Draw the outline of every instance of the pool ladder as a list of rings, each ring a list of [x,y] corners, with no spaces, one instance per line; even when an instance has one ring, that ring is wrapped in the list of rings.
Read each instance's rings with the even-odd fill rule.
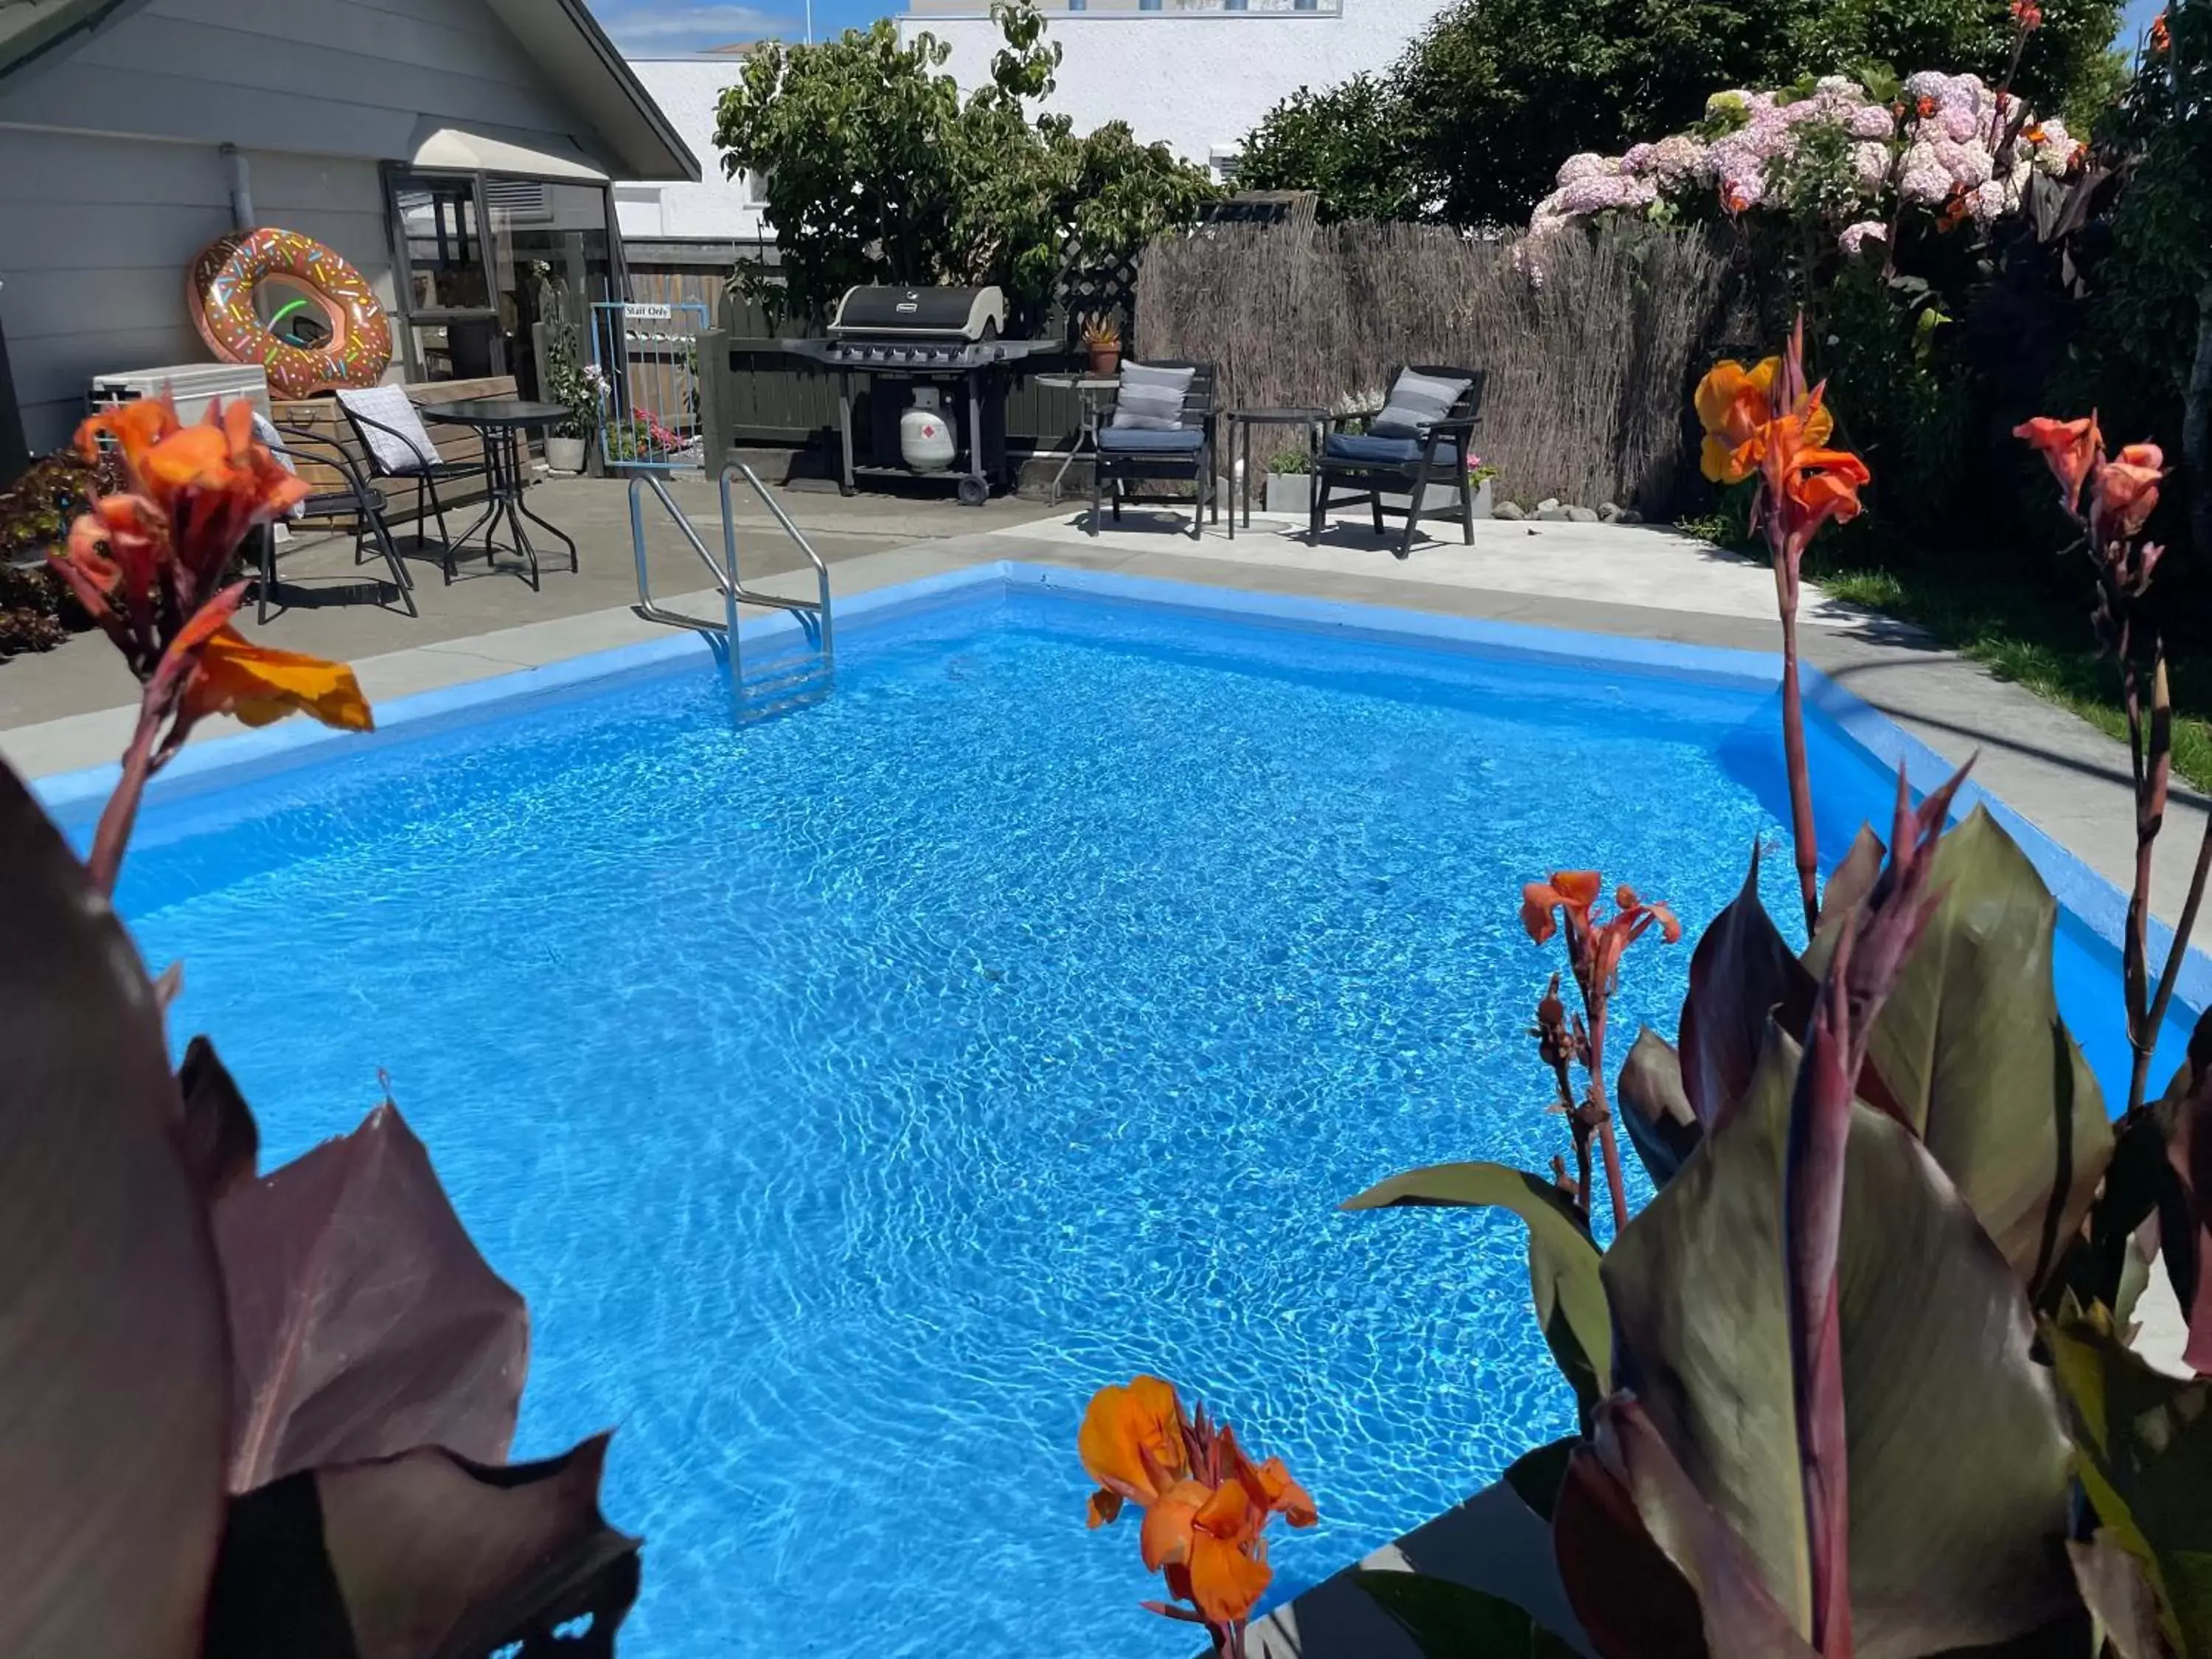
[[[634,610],[647,620],[723,636],[734,704],[740,721],[755,721],[825,700],[831,687],[834,657],[830,581],[825,562],[751,468],[732,462],[719,476],[723,549],[719,563],[658,474],[641,472],[629,483],[629,510],[639,599]],[[746,587],[741,578],[731,486],[739,478],[749,486],[811,565],[817,577],[817,598],[811,599],[786,597]],[[724,599],[724,617],[718,622],[667,609],[657,604],[652,594],[645,543],[644,492],[650,490],[708,571]],[[799,622],[803,641],[791,651],[774,651],[753,675],[746,672],[738,620],[739,603],[781,609]]]

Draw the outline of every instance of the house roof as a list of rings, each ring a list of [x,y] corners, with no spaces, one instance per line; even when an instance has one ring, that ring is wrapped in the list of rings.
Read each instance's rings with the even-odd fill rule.
[[[483,0],[507,27],[553,89],[567,99],[613,151],[623,177],[645,181],[700,181],[701,164],[580,0]],[[40,58],[140,8],[145,0],[0,0],[0,79],[34,71]]]

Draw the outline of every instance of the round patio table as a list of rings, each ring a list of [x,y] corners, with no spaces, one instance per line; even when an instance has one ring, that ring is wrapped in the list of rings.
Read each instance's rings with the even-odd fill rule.
[[[524,502],[523,434],[569,418],[569,410],[562,404],[517,398],[486,398],[460,400],[434,407],[437,417],[475,428],[481,436],[488,469],[489,501],[482,515],[455,539],[456,554],[481,531],[489,567],[498,568],[496,536],[502,518],[513,534],[513,550],[525,561],[524,573],[534,590],[540,586],[539,556],[523,523],[526,519],[556,538],[568,547],[572,573],[580,568],[575,542],[567,533],[531,512]]]
[[[1251,436],[1255,426],[1300,426],[1304,428],[1310,460],[1319,454],[1330,411],[1318,407],[1287,406],[1239,409],[1229,411],[1231,454],[1233,465],[1239,457],[1237,493],[1241,495],[1245,528],[1250,528],[1252,480]],[[1236,505],[1233,501],[1230,520],[1230,538],[1234,540],[1237,526]]]

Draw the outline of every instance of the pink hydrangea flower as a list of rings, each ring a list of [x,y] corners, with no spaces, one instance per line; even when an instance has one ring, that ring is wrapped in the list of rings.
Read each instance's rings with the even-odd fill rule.
[[[1846,120],[1847,129],[1856,140],[1887,140],[1893,137],[1895,130],[1894,117],[1887,106],[1875,104],[1863,104],[1851,112]]]
[[[1936,205],[1947,199],[1954,181],[1936,157],[1932,145],[1917,143],[1908,150],[1904,161],[1899,189],[1906,202],[1921,205]]]
[[[1978,223],[1987,224],[2002,214],[2008,206],[2008,186],[2001,182],[1991,180],[1976,186],[1971,195],[1971,210]]]
[[[1622,171],[1632,175],[1640,175],[1650,170],[1656,146],[1648,143],[1640,143],[1631,147],[1620,158],[1620,165]]]
[[[1555,179],[1557,186],[1564,188],[1582,179],[1603,176],[1619,172],[1620,161],[1595,153],[1585,152],[1571,155],[1560,167]]]
[[[1968,188],[1978,187],[1993,177],[1993,161],[1988,150],[1978,143],[1961,143],[1939,139],[1933,147],[1936,160],[1954,182]]]
[[[1853,223],[1840,233],[1839,244],[1842,251],[1847,258],[1858,258],[1869,241],[1887,243],[1888,232],[1886,226],[1879,221],[1867,220]]]
[[[1697,175],[1702,169],[1706,158],[1706,147],[1691,134],[1674,134],[1651,146],[1650,172],[1664,183],[1671,183]]]
[[[1861,142],[1853,146],[1854,180],[1861,192],[1871,193],[1880,190],[1887,178],[1891,162],[1891,153],[1887,145],[1875,142]]]

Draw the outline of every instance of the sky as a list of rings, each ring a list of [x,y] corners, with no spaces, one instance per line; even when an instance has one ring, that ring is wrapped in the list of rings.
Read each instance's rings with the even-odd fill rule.
[[[775,36],[794,40],[804,38],[806,21],[805,0],[757,0],[757,3],[730,3],[726,0],[591,0],[594,11],[618,46],[632,56],[680,55],[738,41]],[[812,20],[817,39],[900,10],[899,0],[812,0]],[[2120,40],[2130,46],[2140,39],[2165,0],[2127,0]]]

